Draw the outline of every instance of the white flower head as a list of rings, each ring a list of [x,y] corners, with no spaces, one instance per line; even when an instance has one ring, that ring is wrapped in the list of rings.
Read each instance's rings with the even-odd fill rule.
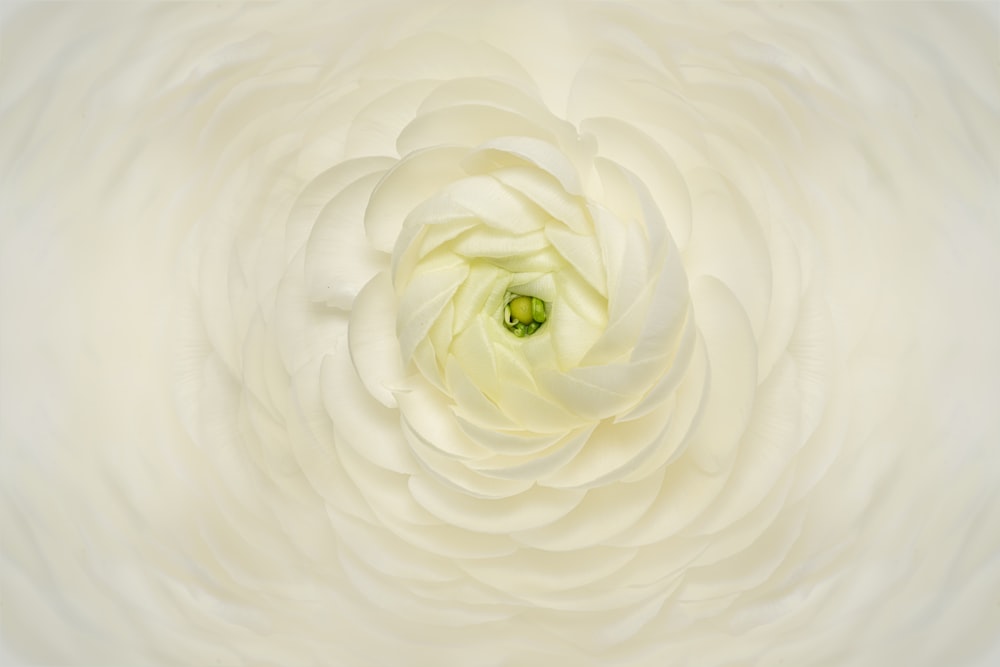
[[[996,11],[975,6],[699,5],[636,3],[414,3],[370,6],[210,5],[27,7],[11,13],[1,141],[5,233],[16,243],[4,268],[4,309],[18,321],[3,349],[5,419],[7,562],[4,643],[24,659],[65,663],[427,665],[971,665],[997,654],[998,422],[1000,314],[990,307],[1000,236],[996,205],[998,83],[989,65]]]

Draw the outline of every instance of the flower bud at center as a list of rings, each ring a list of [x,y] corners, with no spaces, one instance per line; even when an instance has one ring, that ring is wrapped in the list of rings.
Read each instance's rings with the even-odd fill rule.
[[[546,304],[538,297],[511,294],[504,309],[504,324],[506,328],[518,337],[533,335],[547,319],[547,311]]]

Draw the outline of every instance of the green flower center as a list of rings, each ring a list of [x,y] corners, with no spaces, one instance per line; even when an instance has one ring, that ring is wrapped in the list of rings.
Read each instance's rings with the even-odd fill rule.
[[[536,297],[512,294],[509,297],[504,309],[504,326],[516,336],[520,337],[529,336],[535,333],[547,319],[547,308],[545,303],[540,299]]]

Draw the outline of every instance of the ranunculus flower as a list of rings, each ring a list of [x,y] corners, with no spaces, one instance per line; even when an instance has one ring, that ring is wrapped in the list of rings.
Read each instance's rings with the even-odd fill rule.
[[[997,8],[971,5],[711,4],[476,1],[315,5],[35,5],[7,12],[2,53],[3,351],[4,649],[12,660],[64,664],[910,666],[990,664],[1000,635],[999,309]]]

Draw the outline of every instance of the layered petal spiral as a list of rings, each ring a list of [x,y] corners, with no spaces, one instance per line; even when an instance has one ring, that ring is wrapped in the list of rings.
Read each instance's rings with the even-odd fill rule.
[[[466,2],[306,5],[25,6],[6,17],[1,136],[5,310],[19,321],[3,345],[5,535],[5,646],[34,663],[437,665],[976,665],[997,655],[1000,532],[997,316],[995,302],[1000,89],[994,68],[996,8],[973,6]]]

